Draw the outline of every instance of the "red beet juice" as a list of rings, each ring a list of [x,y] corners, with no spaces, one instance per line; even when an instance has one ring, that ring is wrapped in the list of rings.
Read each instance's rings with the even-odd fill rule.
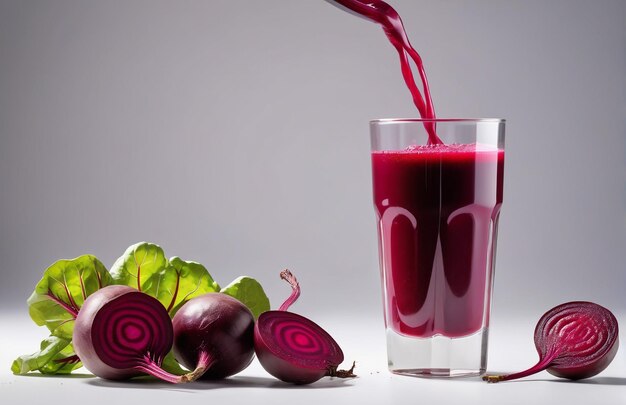
[[[491,146],[469,145],[439,145],[412,146],[400,151],[372,151],[373,193],[380,234],[381,263],[387,327],[402,335],[425,338],[440,335],[453,338],[471,335],[486,325],[490,295],[488,289],[491,283],[491,263],[494,259],[497,225],[503,194],[504,151]]]

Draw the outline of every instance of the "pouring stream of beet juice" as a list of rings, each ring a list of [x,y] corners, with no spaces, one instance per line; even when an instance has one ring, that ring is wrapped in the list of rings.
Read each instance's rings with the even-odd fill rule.
[[[383,1],[351,0],[327,0],[332,4],[337,6],[352,14],[371,20],[381,25],[390,42],[399,54],[403,78],[412,95],[413,101],[419,112],[421,117],[425,119],[436,119],[435,112],[424,66],[420,56],[411,45],[403,25],[400,15],[388,4]],[[436,133],[434,122],[424,122],[429,137],[428,144],[443,144]],[[410,64],[409,57],[413,60],[417,68],[422,83],[424,98],[416,83]]]

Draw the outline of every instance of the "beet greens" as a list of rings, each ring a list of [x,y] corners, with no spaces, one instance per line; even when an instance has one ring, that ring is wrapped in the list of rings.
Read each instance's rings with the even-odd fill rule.
[[[38,325],[47,327],[50,332],[50,336],[41,342],[39,351],[29,355],[22,355],[13,362],[11,369],[15,374],[25,374],[32,371],[38,371],[44,374],[68,374],[81,366],[72,346],[72,337],[74,322],[86,298],[100,289],[109,285],[113,282],[109,273],[105,267],[94,255],[83,255],[74,259],[68,260],[58,260],[47,268],[28,300],[29,313],[33,321]]]

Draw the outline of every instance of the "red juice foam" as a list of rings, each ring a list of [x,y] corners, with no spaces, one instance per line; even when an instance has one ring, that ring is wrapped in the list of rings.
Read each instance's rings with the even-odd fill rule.
[[[372,151],[373,187],[374,201],[379,227],[381,256],[383,260],[383,284],[387,326],[399,334],[425,338],[440,334],[449,337],[467,336],[479,331],[486,322],[483,318],[490,303],[488,288],[491,282],[491,262],[495,256],[495,234],[503,195],[504,151],[493,147],[476,145],[428,145],[411,147],[400,151]]]

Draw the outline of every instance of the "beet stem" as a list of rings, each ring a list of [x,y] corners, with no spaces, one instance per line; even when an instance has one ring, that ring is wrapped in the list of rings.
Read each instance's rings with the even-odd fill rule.
[[[353,373],[355,366],[355,361],[353,361],[353,363],[350,369],[348,370],[339,370],[335,367],[329,369],[327,373],[327,376],[331,377],[344,378],[352,378],[357,377],[357,375]]]
[[[54,360],[55,363],[72,364],[78,363],[80,360],[78,356],[77,355],[74,355]]]
[[[49,289],[47,294],[46,294],[49,298],[60,306],[68,312],[74,319],[77,317],[78,313],[79,310],[75,307],[73,307],[67,304],[63,301],[58,298],[57,298]]]
[[[170,303],[166,309],[169,314],[172,309],[176,301],[177,295],[179,290],[180,282],[181,275],[180,272],[176,271],[177,277],[176,284],[174,289],[174,293],[172,296]]]
[[[507,381],[521,378],[529,376],[544,370],[550,367],[554,359],[558,356],[559,352],[556,348],[553,348],[544,358],[540,359],[538,363],[534,366],[524,371],[516,373],[504,375],[486,375],[482,377],[483,381],[490,383],[496,383],[502,381]]]
[[[212,365],[215,362],[205,350],[200,351],[198,361],[196,367],[193,371],[182,376],[182,382],[191,382],[196,380],[202,376]]]
[[[290,306],[297,300],[300,295],[300,287],[298,282],[295,276],[287,269],[284,269],[280,274],[281,279],[287,281],[291,286],[293,290],[291,294],[279,308],[279,311],[287,311]]]
[[[139,371],[151,375],[164,381],[176,384],[188,382],[189,381],[181,376],[172,374],[164,370],[157,364],[148,356],[145,356],[143,360],[139,365],[134,368]]]

